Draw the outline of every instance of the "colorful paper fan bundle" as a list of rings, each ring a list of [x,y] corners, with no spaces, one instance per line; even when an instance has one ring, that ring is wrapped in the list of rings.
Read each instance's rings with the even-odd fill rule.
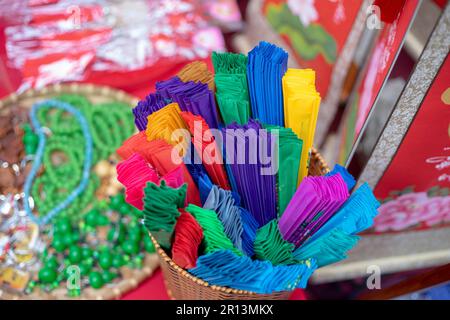
[[[338,165],[326,176],[307,176],[321,96],[315,89],[315,72],[309,69],[303,70],[287,69],[287,53],[273,45],[262,42],[246,56],[232,53],[213,53],[215,87],[186,76],[186,70],[195,70],[195,79],[211,79],[209,71],[196,65],[185,67],[182,77],[176,77],[157,83],[155,92],[139,103],[133,111],[139,132],[125,141],[118,151],[123,160],[118,167],[119,179],[126,188],[126,201],[140,210],[146,228],[176,264],[212,285],[222,286],[264,294],[306,287],[308,279],[317,268],[342,260],[359,240],[357,234],[371,226],[379,205],[367,183],[355,188],[355,181],[345,168]]]

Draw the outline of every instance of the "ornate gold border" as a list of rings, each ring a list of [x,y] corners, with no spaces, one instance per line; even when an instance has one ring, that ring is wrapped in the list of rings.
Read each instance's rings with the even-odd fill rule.
[[[358,185],[366,182],[374,189],[394,157],[399,147],[423,101],[427,92],[448,54],[450,43],[449,31],[450,29],[450,6],[447,5],[438,22],[417,64],[415,69],[403,91],[377,143],[371,156],[358,180]]]

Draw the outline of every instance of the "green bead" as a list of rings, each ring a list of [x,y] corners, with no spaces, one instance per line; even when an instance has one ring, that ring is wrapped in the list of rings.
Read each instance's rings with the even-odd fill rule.
[[[123,256],[118,255],[114,255],[112,259],[112,266],[116,268],[119,268],[123,266],[125,262],[124,261],[122,257]]]
[[[92,265],[91,265],[87,263],[84,262],[79,265],[80,271],[81,274],[84,275],[88,275],[92,268]]]
[[[97,217],[100,213],[98,210],[94,209],[93,209],[87,213],[85,217],[85,221],[88,226],[94,227],[96,226],[97,218]]]
[[[141,226],[138,224],[133,224],[132,226],[128,228],[128,233],[130,233],[141,234],[142,232]]]
[[[120,223],[119,226],[119,232],[118,241],[119,243],[123,243],[126,239],[126,228],[124,224]]]
[[[71,237],[72,243],[76,243],[80,240],[80,236],[79,232],[73,232],[71,235]]]
[[[87,247],[82,247],[82,259],[87,259],[92,257],[93,253],[91,248]]]
[[[123,205],[122,203],[118,209],[119,213],[123,214],[124,215],[128,214],[131,211],[129,205],[125,203],[123,203]]]
[[[68,233],[63,236],[63,240],[67,247],[71,246],[73,243],[73,241],[72,234]]]
[[[79,223],[81,233],[84,234],[86,231],[88,227],[86,223],[83,221],[81,221],[80,224]]]
[[[89,282],[92,287],[96,289],[98,289],[102,287],[103,285],[103,279],[102,275],[98,272],[94,272],[96,271],[89,273]]]
[[[51,287],[53,289],[57,289],[55,288],[59,287],[59,280],[58,282],[56,278],[55,281],[52,282]]]
[[[106,200],[100,200],[98,203],[98,208],[102,210],[107,210],[108,208],[108,204]]]
[[[52,244],[53,248],[58,252],[63,252],[65,250],[66,246],[66,245],[64,241],[61,237],[56,237],[56,235],[53,239]]]
[[[41,282],[47,284],[49,284],[56,280],[57,276],[57,274],[55,270],[50,268],[44,267],[45,268],[41,268],[38,274],[38,277]]]
[[[71,246],[69,252],[69,259],[71,263],[75,264],[80,262],[82,258],[82,251],[80,247],[76,246]]]
[[[136,220],[132,219],[128,224],[128,229],[130,230],[135,228],[139,226],[138,222]]]
[[[109,224],[109,222],[110,222],[108,217],[104,215],[100,215],[102,214],[98,215],[97,214],[96,221],[96,225],[99,226],[105,226]]]
[[[128,240],[124,242],[121,247],[122,247],[123,251],[128,254],[135,254],[137,253],[139,249],[138,245],[135,242]]]
[[[129,240],[137,243],[138,242],[140,242],[142,236],[140,227],[138,226],[129,230],[128,234],[128,238]]]
[[[67,218],[62,218],[56,223],[55,227],[55,231],[58,233],[64,234],[69,233],[72,231],[72,227],[69,219]]]
[[[133,242],[135,243],[139,243],[141,239],[141,235],[139,234],[131,233],[133,234],[129,234],[128,239]]]
[[[112,257],[110,253],[108,252],[104,252],[100,255],[99,260],[99,264],[103,269],[107,269],[111,267],[112,263]]]
[[[49,268],[50,269],[54,269],[54,270],[58,268],[59,265],[55,256],[51,256],[53,257],[49,257],[45,263],[45,267]]]
[[[84,264],[91,267],[91,269],[94,264],[94,260],[93,258],[89,258],[85,260],[81,263]]]
[[[113,272],[105,270],[102,275],[102,279],[104,283],[108,283],[112,281],[115,277],[115,274]]]
[[[23,140],[24,144],[35,145],[37,145],[39,141],[39,139],[37,135],[33,134],[25,134]]]
[[[122,194],[117,194],[119,195],[112,196],[110,199],[110,207],[115,210],[119,210],[120,206],[124,203],[124,198]]]

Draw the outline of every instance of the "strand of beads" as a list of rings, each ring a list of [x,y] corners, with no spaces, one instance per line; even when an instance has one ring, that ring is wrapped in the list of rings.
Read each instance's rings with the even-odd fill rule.
[[[44,173],[36,179],[32,189],[32,194],[39,212],[46,212],[61,202],[80,181],[84,156],[84,151],[83,147],[85,143],[82,130],[76,118],[61,109],[47,108],[40,108],[37,113],[37,117],[41,124],[51,129],[52,134],[48,137],[44,155],[42,162],[45,169]],[[93,145],[92,162],[95,163],[108,158],[134,130],[133,118],[125,104],[117,102],[93,105],[84,96],[64,94],[56,98],[60,101],[68,103],[81,112],[85,117],[92,137]],[[76,219],[83,215],[95,200],[95,193],[99,184],[99,178],[92,172],[89,184],[80,196],[73,200],[72,204],[60,212],[59,215]]]
[[[46,140],[46,131],[42,126],[40,122],[37,118],[37,110],[50,107],[63,110],[73,115],[78,120],[85,139],[85,154],[83,168],[82,178],[78,186],[61,202],[54,207],[45,215],[41,218],[36,217],[32,212],[28,201],[24,201],[26,214],[38,224],[42,225],[47,223],[61,211],[71,204],[84,190],[88,184],[90,173],[92,157],[92,138],[86,120],[79,110],[69,104],[55,100],[48,100],[33,105],[30,115],[30,119],[35,131],[39,138],[38,146],[32,168],[26,179],[24,186],[25,199],[29,199],[32,184],[41,165],[43,156],[45,151]]]
[[[84,150],[85,140],[80,125],[75,117],[68,115],[63,109],[42,108],[37,111],[37,117],[41,123],[51,129],[51,134],[48,138],[42,163],[45,170],[43,174],[36,178],[32,188],[32,196],[35,202],[39,212],[47,212],[52,208],[65,199],[80,181],[84,158]],[[77,219],[85,212],[85,208],[95,200],[95,192],[99,184],[98,178],[92,173],[91,173],[88,185],[84,191],[66,208],[58,214],[62,217],[69,217],[72,219]],[[68,95],[61,98],[65,102],[69,103],[81,111],[89,109],[90,103],[83,96]],[[95,147],[92,152],[95,154]],[[92,128],[88,129],[92,132]]]
[[[36,179],[33,185],[31,193],[36,205],[40,212],[47,212],[58,203],[65,199],[68,190],[62,190],[55,187],[45,174]],[[67,217],[74,221],[82,217],[88,207],[89,207],[96,202],[95,193],[99,186],[100,182],[97,176],[93,173],[91,173],[90,181],[85,190],[66,208],[59,213],[57,217]],[[47,197],[42,197],[41,194],[52,195]]]
[[[121,145],[122,141],[126,140],[134,131],[133,121],[133,117],[129,110],[129,106],[123,103],[117,102],[112,102],[100,104],[92,104],[83,96],[66,94],[56,97],[56,99],[70,104],[77,108],[85,116],[92,134],[94,147],[93,158],[94,163],[107,158]],[[63,112],[59,111],[39,110],[38,117],[40,122],[51,128],[56,136],[65,135],[72,137],[78,136],[82,136],[76,121],[73,117],[69,117]]]
[[[92,106],[86,114],[86,117],[92,129],[95,128],[92,132],[93,139],[96,150],[98,150],[98,159],[103,159],[114,153],[117,148],[134,132],[133,117],[126,105],[116,102],[112,103],[106,103]]]
[[[81,138],[72,139],[62,136],[57,139],[53,139],[49,141],[46,146],[43,157],[43,162],[45,165],[45,173],[48,177],[50,182],[57,188],[64,188],[71,191],[78,183],[81,175],[82,168],[79,164],[83,162],[84,156],[81,149],[76,146],[81,146],[85,143]],[[59,152],[62,154],[60,159],[55,159],[54,154]],[[61,159],[63,156],[66,159]]]
[[[58,99],[74,104],[79,107],[82,112],[85,116],[91,129],[95,151],[94,156],[95,162],[108,158],[120,145],[127,137],[127,133],[132,133],[134,129],[133,124],[133,118],[129,111],[129,106],[119,102],[112,102],[101,104],[90,104],[88,100],[84,97],[75,95],[61,95]]]

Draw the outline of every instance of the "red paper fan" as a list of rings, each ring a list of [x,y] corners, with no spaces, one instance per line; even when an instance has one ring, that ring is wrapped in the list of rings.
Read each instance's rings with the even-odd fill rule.
[[[198,250],[203,238],[203,232],[201,227],[192,215],[182,209],[178,209],[181,213],[175,226],[175,236],[172,248],[172,258],[175,263],[181,267],[187,269],[195,267],[198,256]]]

